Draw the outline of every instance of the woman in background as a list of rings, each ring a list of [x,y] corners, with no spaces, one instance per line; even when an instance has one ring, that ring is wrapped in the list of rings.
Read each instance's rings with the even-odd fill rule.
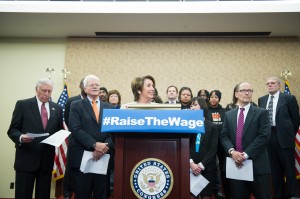
[[[121,105],[121,96],[118,90],[110,90],[108,93],[108,102],[114,106],[117,108],[115,109],[120,109]]]
[[[202,190],[198,196],[191,195],[191,199],[195,199],[201,197],[201,199],[208,199],[212,198],[213,194],[213,190],[214,182],[216,178],[216,157],[218,138],[218,133],[217,126],[210,121],[205,119],[207,115],[208,111],[207,105],[204,99],[196,97],[192,99],[190,107],[191,110],[203,110],[204,117],[204,121],[205,133],[203,134],[192,134],[190,141],[190,164],[191,172],[196,176],[201,175],[209,181],[209,184]],[[197,143],[197,139],[200,140],[200,144]]]
[[[186,110],[190,109],[190,104],[191,100],[193,97],[192,90],[188,87],[182,87],[179,92],[179,96],[178,97],[179,101],[181,104],[181,108],[182,110]]]

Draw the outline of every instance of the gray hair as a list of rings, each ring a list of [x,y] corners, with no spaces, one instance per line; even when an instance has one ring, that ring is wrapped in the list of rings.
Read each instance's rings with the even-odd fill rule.
[[[36,89],[42,85],[42,84],[45,85],[51,85],[53,89],[54,85],[54,84],[52,80],[48,78],[43,77],[45,78],[40,78],[36,83]]]
[[[93,75],[89,75],[85,77],[83,81],[83,85],[85,89],[87,87],[90,80],[94,79],[99,81],[100,83],[100,80],[97,76]]]
[[[277,81],[279,85],[281,85],[281,81],[278,77],[274,76],[272,77],[267,78],[267,81],[271,79]]]

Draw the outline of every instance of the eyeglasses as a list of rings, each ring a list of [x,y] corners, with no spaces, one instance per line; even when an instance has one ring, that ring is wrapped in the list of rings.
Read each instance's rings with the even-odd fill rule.
[[[254,91],[250,89],[242,89],[240,90],[238,91],[245,94],[246,93],[252,93]]]

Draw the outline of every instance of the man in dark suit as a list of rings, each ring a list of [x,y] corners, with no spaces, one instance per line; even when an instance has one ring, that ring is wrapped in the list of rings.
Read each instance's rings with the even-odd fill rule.
[[[239,89],[234,93],[238,100],[239,108],[228,111],[225,115],[222,132],[221,133],[221,143],[228,154],[235,162],[236,166],[239,168],[243,167],[243,162],[248,159],[253,160],[253,171],[254,181],[248,181],[229,179],[229,184],[233,199],[249,199],[252,192],[256,199],[270,199],[271,195],[270,170],[270,165],[267,151],[267,147],[270,136],[270,123],[268,117],[268,111],[251,105],[252,95],[253,89],[249,83],[244,82],[239,85]]]
[[[67,163],[66,168],[63,180],[63,193],[64,199],[68,199],[72,197],[73,188],[72,187],[72,175],[70,172],[69,167],[68,169],[69,164]],[[66,125],[69,126],[69,116],[71,104],[73,101],[80,100],[86,97],[86,94],[84,90],[83,82],[84,78],[80,81],[79,87],[81,91],[81,93],[80,94],[70,98],[68,100],[65,107],[64,117]],[[68,162],[68,154],[70,153],[67,153],[67,162]],[[69,138],[69,140],[71,136],[70,134]]]
[[[169,85],[166,91],[167,97],[168,99],[169,100],[164,103],[166,104],[178,104],[181,102],[177,101],[178,95],[178,88],[176,86],[172,85]]]
[[[295,96],[283,93],[280,92],[280,80],[276,77],[269,77],[266,83],[269,94],[259,98],[258,101],[258,106],[270,110],[269,116],[272,127],[271,128],[271,137],[268,148],[272,174],[272,180],[274,196],[273,198],[287,198],[297,196],[297,184],[295,164],[295,136],[299,128],[299,107]],[[284,182],[286,177],[286,183]]]
[[[83,82],[85,91],[87,95],[86,99],[74,101],[71,105],[69,124],[69,128],[72,134],[69,144],[69,159],[68,163],[72,173],[74,182],[74,190],[77,199],[85,199],[90,198],[93,194],[93,198],[102,199],[107,199],[107,184],[108,177],[105,175],[90,173],[84,173],[80,171],[80,166],[84,151],[93,151],[93,159],[96,161],[100,159],[104,154],[109,153],[111,154],[113,146],[111,136],[107,133],[100,132],[102,121],[101,121],[103,109],[108,108],[115,108],[110,104],[100,100],[99,95],[100,82],[99,78],[93,75],[88,75]],[[111,156],[111,162],[113,159]]]
[[[14,167],[16,174],[16,179],[15,198],[31,199],[33,194],[34,184],[35,182],[35,198],[42,199],[50,199],[51,176],[53,168],[55,151],[55,147],[45,144],[40,144],[41,141],[46,138],[45,136],[41,137],[35,137],[27,133],[30,133],[38,135],[39,134],[49,133],[51,135],[62,128],[62,110],[60,106],[50,100],[51,95],[53,88],[53,82],[47,78],[42,78],[36,82],[36,96],[32,98],[17,101],[13,114],[10,126],[7,133],[11,140],[15,143],[16,153]]]
[[[80,94],[70,98],[68,100],[65,107],[64,117],[65,119],[65,123],[66,123],[68,127],[69,125],[69,118],[71,103],[74,101],[82,99],[86,97],[87,95],[84,90],[84,88],[83,83],[84,79],[85,78],[81,79],[79,86],[80,90],[81,90]]]

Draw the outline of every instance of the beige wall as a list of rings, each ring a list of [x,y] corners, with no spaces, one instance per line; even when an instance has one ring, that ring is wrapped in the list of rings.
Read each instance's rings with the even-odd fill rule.
[[[0,138],[1,142],[0,149],[0,158],[1,162],[0,177],[0,198],[14,198],[14,190],[9,189],[10,182],[14,182],[15,175],[13,167],[14,161],[15,150],[13,142],[7,137],[7,130],[9,126],[16,100],[28,98],[35,96],[35,84],[38,79],[42,77],[47,77],[46,68],[50,67],[54,68],[56,72],[52,76],[55,86],[52,97],[56,102],[63,88],[63,78],[61,74],[64,65],[65,49],[65,40],[43,39],[0,39],[0,60],[1,81],[0,85],[1,95],[0,111],[1,109],[0,120]],[[54,183],[53,183],[51,195],[54,199]]]
[[[2,101],[0,105],[0,138],[2,142],[0,148],[0,158],[2,162],[0,172],[0,198],[14,198],[14,191],[9,189],[10,182],[14,182],[14,173],[13,166],[15,150],[11,140],[7,136],[6,132],[8,128],[16,100],[35,96],[34,86],[37,79],[46,75],[45,68],[52,67],[56,71],[52,78],[55,83],[53,98],[56,102],[62,90],[63,82],[61,71],[64,66],[71,71],[68,82],[70,94],[75,95],[79,94],[78,84],[81,78],[88,74],[97,74],[101,79],[101,84],[110,89],[117,89],[121,92],[124,103],[134,100],[129,86],[134,77],[150,74],[155,77],[160,96],[165,100],[165,90],[169,84],[174,84],[179,87],[190,86],[195,94],[200,88],[213,89],[219,89],[224,93],[220,104],[225,105],[231,101],[233,86],[240,81],[249,81],[254,87],[254,99],[255,103],[258,97],[266,93],[264,84],[265,78],[271,75],[279,75],[283,70],[287,69],[291,71],[293,76],[289,78],[292,92],[300,102],[300,91],[298,90],[300,78],[300,43],[298,39],[276,38],[247,39],[237,38],[227,39],[223,38],[180,39],[155,38],[149,39],[70,39],[66,40],[44,39],[0,39],[0,61]],[[52,197],[54,197],[54,186],[52,186]]]
[[[300,91],[296,89],[300,81],[300,43],[298,39],[276,38],[204,38],[182,39],[152,38],[126,39],[92,39],[67,39],[66,60],[65,66],[72,72],[69,83],[69,89],[72,96],[79,92],[78,83],[83,76],[92,73],[98,75],[101,79],[101,85],[106,86],[108,90],[115,89],[119,90],[122,96],[122,103],[126,103],[133,100],[133,96],[130,88],[130,83],[134,77],[150,74],[155,78],[159,95],[165,100],[165,91],[168,86],[172,84],[176,85],[179,89],[183,86],[190,86],[193,92],[195,96],[199,89],[206,88],[207,90],[220,89],[223,95],[220,103],[224,106],[231,102],[233,89],[236,84],[243,81],[247,81],[251,83],[255,91],[253,95],[253,101],[256,102],[258,97],[266,94],[265,81],[268,76],[280,76],[281,72],[287,69],[291,71],[293,76],[289,78],[291,86],[291,91],[299,100],[300,95]]]

